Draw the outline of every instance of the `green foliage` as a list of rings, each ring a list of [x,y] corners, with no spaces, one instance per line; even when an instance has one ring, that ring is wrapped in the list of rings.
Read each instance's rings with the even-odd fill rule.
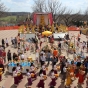
[[[6,22],[10,22],[11,20],[16,21],[16,16],[6,16],[8,17],[4,17],[0,18],[0,21]]]
[[[13,24],[17,23],[22,22],[27,18],[24,16],[18,16],[20,17],[16,16],[8,16],[0,18],[0,22],[6,22],[7,24],[11,23],[15,23]]]

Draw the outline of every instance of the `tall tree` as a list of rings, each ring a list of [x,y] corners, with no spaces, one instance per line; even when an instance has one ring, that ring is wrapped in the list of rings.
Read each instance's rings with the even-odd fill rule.
[[[6,7],[1,1],[1,0],[0,1],[0,17],[1,17],[6,13],[4,12],[8,11]]]
[[[87,21],[88,23],[88,6],[87,8],[84,12],[84,21]]]
[[[66,8],[67,7],[63,7],[62,4],[63,3],[61,3],[57,0],[34,0],[34,6],[32,8],[34,12],[51,12],[53,15],[53,20],[56,21],[59,17],[59,16],[65,12]]]
[[[34,2],[34,4],[32,8],[34,12],[44,12],[44,10],[45,0],[33,0]]]
[[[66,7],[64,7],[60,1],[56,0],[48,0],[48,2],[45,6],[45,12],[51,12],[53,15],[53,19],[55,22],[59,19],[61,15],[65,13],[66,9]]]

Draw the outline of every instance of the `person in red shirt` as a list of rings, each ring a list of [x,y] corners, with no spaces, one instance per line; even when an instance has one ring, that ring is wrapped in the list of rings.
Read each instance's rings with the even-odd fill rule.
[[[6,62],[6,54],[5,50],[3,50],[2,55],[2,57],[4,61],[5,64]]]
[[[3,68],[2,70],[4,74],[5,69],[4,68],[4,67],[3,60],[1,56],[0,58],[0,68]]]

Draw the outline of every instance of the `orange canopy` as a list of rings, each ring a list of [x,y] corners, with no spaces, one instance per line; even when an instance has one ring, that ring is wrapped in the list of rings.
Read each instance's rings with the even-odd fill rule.
[[[68,31],[80,31],[80,28],[79,27],[71,26],[69,28],[68,26]]]

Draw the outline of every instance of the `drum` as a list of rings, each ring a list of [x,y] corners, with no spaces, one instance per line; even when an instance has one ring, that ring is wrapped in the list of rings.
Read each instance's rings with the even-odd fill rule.
[[[44,78],[45,81],[47,78],[47,76],[46,75],[43,76]]]
[[[22,73],[17,73],[17,76],[20,76],[21,74]]]
[[[34,77],[35,74],[33,73],[31,73],[31,77]]]
[[[55,74],[55,77],[58,78],[59,76],[59,74]]]

